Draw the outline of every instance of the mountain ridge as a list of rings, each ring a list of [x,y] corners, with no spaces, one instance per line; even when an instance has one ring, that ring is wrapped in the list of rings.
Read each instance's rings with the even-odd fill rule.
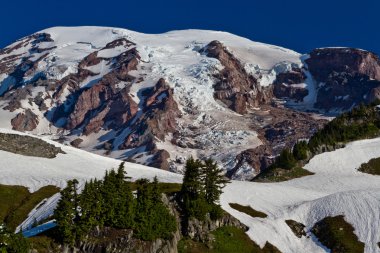
[[[347,110],[356,104],[370,101],[379,97],[380,82],[377,73],[380,69],[380,64],[375,54],[350,48],[320,49],[324,58],[316,50],[308,55],[302,55],[292,50],[256,42],[225,32],[198,30],[173,31],[162,34],[144,34],[119,28],[99,27],[53,27],[23,38],[0,51],[0,109],[1,127],[39,134],[47,134],[58,140],[95,153],[178,172],[182,172],[184,159],[191,155],[201,158],[214,157],[233,179],[251,179],[271,164],[283,147],[292,147],[298,139],[308,138],[327,121],[325,116]],[[349,68],[345,68],[345,55],[355,58]],[[334,52],[334,59],[327,70],[326,65],[332,59],[328,52]]]

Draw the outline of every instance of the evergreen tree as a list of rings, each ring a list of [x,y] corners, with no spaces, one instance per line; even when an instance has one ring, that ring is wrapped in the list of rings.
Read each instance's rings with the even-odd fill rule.
[[[57,222],[57,228],[61,237],[62,242],[70,245],[74,244],[77,237],[77,230],[75,222],[78,221],[79,213],[77,203],[79,203],[77,193],[77,188],[78,180],[71,180],[67,182],[67,187],[61,191],[61,198],[59,202],[55,211],[55,218]]]
[[[115,215],[113,225],[116,227],[125,228],[129,228],[133,227],[134,219],[134,209],[135,203],[132,191],[130,185],[129,181],[130,177],[127,177],[124,167],[124,161],[119,167],[116,176],[116,195],[113,197],[116,199],[115,204]]]
[[[138,186],[137,193],[136,218],[135,229],[135,233],[138,238],[145,240],[152,240],[158,238],[169,239],[172,235],[172,234],[176,229],[176,221],[174,216],[170,214],[168,209],[162,201],[162,194],[159,190],[157,177],[153,182],[154,183],[149,183],[149,180],[145,179],[141,179],[137,181]]]
[[[291,169],[295,167],[296,165],[296,160],[293,155],[293,154],[289,149],[285,148],[281,153],[277,159],[276,162],[276,166],[277,166],[284,169]]]
[[[195,160],[191,157],[186,161],[185,172],[181,191],[182,203],[184,212],[187,217],[195,217],[198,219],[203,220],[209,211],[209,206],[206,201],[203,180],[203,169],[202,171],[203,164],[199,159]]]
[[[168,239],[176,229],[176,220],[162,201],[162,196],[157,178],[151,183],[146,179],[141,179],[136,182],[138,186],[136,199],[131,191],[131,184],[128,180],[124,167],[124,163],[121,163],[116,173],[114,169],[106,173],[103,180],[93,180],[86,182],[83,190],[81,194],[77,194],[77,187],[78,181],[74,180],[68,182],[67,187],[61,191],[61,198],[55,211],[55,215],[57,222],[57,228],[63,242],[72,246],[77,241],[83,238],[94,226],[108,226],[116,228],[130,228],[134,229],[134,235],[139,238],[145,240],[152,240],[158,238]]]
[[[149,240],[153,238],[152,223],[151,217],[153,214],[153,206],[154,204],[152,200],[152,188],[149,184],[149,179],[141,179],[135,182],[138,186],[137,190],[136,209],[136,222],[135,226],[136,232],[137,237],[145,240]]]
[[[100,191],[101,184],[102,183],[95,179],[94,181],[86,182],[83,190],[81,194],[79,199],[80,203],[80,207],[81,213],[80,220],[78,225],[81,231],[81,235],[85,235],[92,227],[97,226],[103,226],[104,220],[102,216],[103,209],[104,203],[103,197]]]
[[[218,204],[221,195],[223,191],[222,190],[226,185],[226,184],[230,182],[224,175],[223,170],[218,168],[217,163],[215,162],[211,159],[207,159],[204,163],[203,171],[204,177],[204,182],[205,196],[206,200],[209,205]]]
[[[118,181],[116,172],[113,170],[108,171],[110,172],[106,172],[101,189],[102,194],[104,201],[103,214],[102,214],[104,218],[104,225],[109,226],[113,226],[116,222],[116,218],[115,216],[117,203],[119,199],[118,198],[117,181]]]
[[[306,141],[300,141],[296,143],[293,149],[293,154],[295,159],[301,161],[299,160],[303,160],[307,159],[308,155],[308,145]]]

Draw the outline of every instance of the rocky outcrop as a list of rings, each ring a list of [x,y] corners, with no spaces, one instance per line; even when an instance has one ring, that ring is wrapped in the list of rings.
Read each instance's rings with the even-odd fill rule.
[[[288,72],[279,73],[276,77],[276,79],[273,84],[273,93],[275,97],[280,98],[286,98],[294,100],[300,103],[309,93],[306,87],[305,83],[306,77],[302,69],[296,68],[292,68],[292,70]]]
[[[22,131],[33,131],[37,126],[39,122],[38,119],[37,115],[36,115],[29,109],[25,110],[25,113],[18,113],[17,116],[11,120],[12,128],[13,130]]]
[[[117,67],[112,71],[104,76],[94,85],[80,89],[74,86],[73,89],[77,89],[77,96],[67,117],[67,123],[65,127],[70,130],[82,127],[86,135],[99,131],[107,123],[108,127],[116,128],[120,127],[137,114],[138,106],[134,101],[129,94],[129,90],[128,86],[121,89],[116,86],[119,82],[129,82],[134,79],[128,73],[132,70],[136,69],[138,62],[138,55],[135,49],[131,49],[117,57],[121,61],[117,62]],[[95,52],[84,59],[79,65],[83,67],[98,64],[101,59],[97,58]],[[63,104],[61,107],[56,109],[54,119],[58,119],[62,118],[67,110],[67,104]],[[69,85],[76,82],[71,82],[70,79],[63,81]],[[81,75],[76,78],[83,79],[87,74]]]
[[[134,238],[132,230],[122,229],[105,228],[95,229],[76,248],[72,249],[67,248],[63,250],[66,253],[72,252],[79,253],[101,253],[105,252],[110,253],[128,253],[132,252],[141,253],[177,253],[177,245],[180,238],[180,232],[178,231],[174,233],[172,239],[169,240],[157,239],[153,241],[145,241]]]
[[[21,135],[15,134],[10,134],[0,133],[0,150],[14,153],[22,155],[29,156],[48,158],[54,158],[60,153],[65,154],[60,148],[46,142],[40,139],[28,136]]]
[[[252,168],[250,179],[257,175],[262,171],[269,167],[274,161],[273,151],[269,145],[261,145],[256,148],[246,150],[236,156],[236,163],[233,169],[227,172],[227,176],[233,178],[237,178],[239,170],[242,168],[247,167]]]
[[[211,232],[221,227],[226,226],[232,226],[240,228],[246,231],[248,230],[248,227],[243,224],[237,219],[225,212],[222,217],[216,220],[213,220],[208,217],[203,221],[198,220],[193,218],[189,220],[186,227],[182,229],[184,235],[192,239],[197,241],[206,243],[213,239],[210,237],[212,236]]]
[[[309,58],[306,61],[309,70],[317,81],[322,82],[328,79],[333,72],[340,73],[345,72],[353,74],[358,74],[367,76],[371,79],[380,80],[380,61],[378,56],[373,53],[364,50],[351,48],[320,48],[312,51]]]
[[[254,119],[260,123],[252,124],[252,128],[258,132],[258,136],[263,143],[255,148],[251,148],[241,152],[236,156],[233,168],[227,172],[228,176],[234,179],[243,180],[250,180],[269,167],[274,162],[275,158],[286,147],[291,149],[298,140],[309,139],[315,132],[323,127],[328,122],[326,120],[315,118],[309,114],[304,112],[294,111],[290,109],[282,107],[262,106],[260,111],[252,112]],[[268,111],[266,114],[261,111]]]
[[[315,107],[321,109],[328,111],[335,109],[346,110],[350,109],[353,105],[357,105],[361,103],[368,103],[380,98],[378,91],[380,88],[380,61],[377,55],[370,52],[358,49],[346,48],[323,48],[314,50],[310,53],[310,57],[306,61],[308,69],[318,84],[318,92]]]
[[[231,109],[240,114],[246,114],[249,108],[257,106],[269,102],[272,96],[270,89],[266,90],[258,84],[257,79],[251,75],[247,73],[240,61],[230,52],[227,49],[220,41],[211,41],[202,51],[209,57],[218,59],[224,68],[215,76],[218,80],[214,86],[215,91],[214,96],[223,102]]]
[[[146,89],[143,93],[144,99],[143,113],[137,120],[133,126],[133,131],[128,136],[122,146],[122,148],[130,148],[146,144],[156,137],[162,141],[168,133],[173,133],[176,131],[177,127],[176,119],[181,116],[178,106],[173,96],[173,89],[167,85],[164,79],[160,79],[154,87]]]
[[[302,238],[304,235],[306,238],[305,225],[303,225],[303,224],[293,220],[285,220],[286,224],[290,227],[293,232],[298,238]]]

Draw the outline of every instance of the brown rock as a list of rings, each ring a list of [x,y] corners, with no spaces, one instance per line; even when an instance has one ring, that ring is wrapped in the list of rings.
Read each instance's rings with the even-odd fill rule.
[[[293,68],[292,71],[287,72],[278,74],[273,84],[273,94],[278,98],[288,98],[292,99],[296,101],[303,101],[304,97],[308,96],[308,92],[307,88],[295,86],[294,84],[305,83],[306,77],[302,70],[297,68]]]
[[[237,58],[236,58],[218,41],[213,41],[207,45],[203,51],[206,52],[207,56],[218,59],[224,67],[216,77],[219,81],[214,86],[215,91],[214,96],[226,104],[231,109],[241,114],[245,114],[250,107],[256,107],[261,104],[269,102],[272,96],[270,89],[264,90],[258,83],[256,79],[245,71],[244,67]]]
[[[333,72],[341,72],[356,73],[365,75],[372,79],[380,80],[380,61],[378,56],[373,53],[359,49],[349,48],[322,48],[313,50],[310,54],[310,58],[306,60],[309,69],[315,79],[320,82],[324,82]]]
[[[37,115],[35,115],[30,109],[26,109],[24,113],[21,113],[17,114],[17,116],[11,120],[12,128],[13,130],[22,131],[31,131],[35,129],[39,123]]]

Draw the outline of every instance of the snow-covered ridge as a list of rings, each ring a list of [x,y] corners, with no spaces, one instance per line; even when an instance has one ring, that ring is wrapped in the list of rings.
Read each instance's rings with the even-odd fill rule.
[[[285,220],[292,219],[302,223],[309,229],[318,221],[328,216],[344,215],[346,221],[352,224],[360,241],[365,243],[365,253],[380,253],[377,245],[380,235],[380,177],[358,172],[356,167],[372,158],[380,157],[380,138],[375,139],[359,141],[348,144],[345,148],[315,156],[305,167],[316,174],[314,175],[279,183],[259,183],[234,181],[225,188],[221,200],[222,207],[250,227],[248,234],[255,242],[262,246],[268,241],[284,253],[302,253],[306,252],[321,253],[327,252],[310,238],[303,237],[299,238],[294,235],[290,228],[286,225]],[[117,166],[121,162],[114,159],[102,157],[63,145],[48,141],[62,148],[67,154],[60,154],[54,159],[35,158],[25,157],[11,153],[0,151],[0,184],[24,185],[34,190],[45,185],[52,184],[62,187],[66,179],[77,178],[81,181],[95,177],[102,177],[106,169]],[[181,183],[182,179],[180,175],[140,165],[126,163],[127,174],[135,179],[143,177],[151,178],[157,175],[160,181]],[[269,214],[267,218],[254,218],[230,208],[229,203],[237,203],[251,206],[255,209]],[[54,208],[58,196],[53,196],[45,205],[33,211],[24,225],[39,217],[46,217]],[[0,130],[2,132],[18,133],[13,131]]]
[[[121,28],[84,26],[85,27],[53,27],[38,32],[33,35],[47,34],[50,39],[36,43],[30,43],[7,54],[0,55],[0,61],[4,58],[18,55],[35,60],[44,57],[30,73],[23,80],[27,82],[40,75],[45,76],[50,80],[61,80],[71,74],[78,73],[79,63],[87,56],[95,52],[102,59],[98,64],[84,67],[97,75],[90,76],[77,85],[81,87],[90,87],[112,70],[110,59],[119,55],[129,49],[135,47],[140,57],[137,71],[133,70],[130,74],[136,77],[129,88],[131,96],[136,103],[141,103],[139,95],[143,89],[153,86],[162,77],[174,91],[174,97],[184,117],[178,120],[178,124],[185,129],[192,123],[208,128],[203,118],[215,118],[236,117],[236,113],[231,111],[223,104],[214,98],[215,74],[221,71],[223,67],[217,59],[208,57],[199,51],[214,40],[220,41],[246,68],[247,72],[259,79],[263,86],[268,86],[275,78],[279,72],[288,70],[292,66],[301,66],[300,54],[291,50],[276,46],[257,42],[225,32],[202,30],[190,30],[172,31],[160,34],[145,34]],[[209,143],[213,149],[221,146],[214,137],[227,135],[231,132],[235,133],[228,148],[234,152],[228,154],[230,160],[223,163],[233,165],[235,156],[244,148],[255,148],[261,142],[254,136],[258,135],[245,123],[240,125],[236,125],[231,129],[217,129],[212,133],[198,137],[200,142]],[[32,132],[36,134],[55,134],[60,131],[55,127],[62,127],[66,121],[60,121],[53,126],[37,106],[29,101],[37,95],[37,91],[31,96],[27,96],[21,103],[23,108],[11,113],[0,109],[0,118],[5,120],[0,126],[9,128],[9,121],[14,117],[16,112],[20,113],[29,108],[38,116],[39,124]],[[84,140],[81,146],[85,150],[100,153],[105,152],[96,148],[100,143],[101,133],[88,136],[80,136]],[[72,91],[65,87],[57,100],[52,98],[53,92],[49,91],[44,94],[45,103],[52,107],[65,102]],[[105,48],[107,44],[119,39],[125,39],[133,43],[133,46],[119,45],[115,47]],[[0,94],[13,85],[13,80],[9,79],[0,83]],[[125,151],[114,150],[109,156],[116,158],[125,157]],[[204,151],[192,150],[179,155],[186,157],[190,154],[196,155]],[[247,142],[240,142],[247,131],[251,137]],[[7,47],[9,49],[28,39],[27,37]],[[175,145],[167,148],[182,153]],[[68,142],[78,137],[70,135]],[[195,111],[197,115],[195,119],[190,117]],[[126,83],[119,83],[119,87],[125,87]],[[11,64],[20,64],[19,59]],[[44,92],[41,86],[38,91]],[[102,131],[102,135],[108,134]],[[6,102],[1,107],[6,106]],[[170,159],[175,160],[175,156]]]
[[[0,150],[0,184],[21,185],[28,187],[31,193],[46,185],[55,185],[59,187],[65,187],[66,181],[74,178],[78,179],[81,183],[92,178],[102,178],[106,170],[117,168],[122,161],[111,158],[101,156],[55,142],[43,137],[37,137],[49,143],[61,148],[66,154],[59,154],[53,159],[25,156],[3,151]],[[153,179],[156,175],[162,182],[177,182],[181,180],[182,176],[180,175],[157,169],[137,164],[125,162],[126,170],[129,176],[135,179],[142,178]],[[32,135],[15,131],[0,128],[0,132],[25,135],[36,137]]]

